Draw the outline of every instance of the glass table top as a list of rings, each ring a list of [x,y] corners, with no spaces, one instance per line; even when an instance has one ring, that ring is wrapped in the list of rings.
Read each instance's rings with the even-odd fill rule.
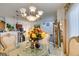
[[[43,48],[44,49],[36,49],[26,48],[25,50],[21,51],[20,52],[18,55],[18,56],[22,55],[20,56],[47,56],[48,55],[48,51],[47,50]]]
[[[0,56],[63,56],[64,55],[63,52],[63,48],[62,47],[60,48],[55,48],[51,42],[49,46],[48,49],[46,45],[41,46],[43,47],[39,49],[34,48],[36,49],[32,49],[29,47],[29,43],[27,46],[24,42],[24,44],[22,44],[18,47],[12,50],[7,51],[9,52],[4,53],[0,53]],[[22,46],[21,47],[21,45],[22,45]]]
[[[38,49],[37,48],[31,49],[30,46],[24,47],[23,46],[15,49],[11,51],[8,53],[6,53],[10,56],[48,56],[49,52],[48,54],[48,49],[46,45],[40,45],[43,47]]]

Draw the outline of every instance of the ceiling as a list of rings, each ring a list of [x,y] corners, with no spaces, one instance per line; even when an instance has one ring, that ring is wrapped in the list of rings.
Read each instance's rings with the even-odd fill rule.
[[[0,16],[16,16],[16,10],[20,10],[18,9],[23,8],[29,9],[27,8],[32,5],[33,6],[34,6],[39,10],[43,10],[44,12],[44,16],[52,15],[56,15],[56,13],[57,9],[62,7],[64,4],[65,3],[0,3]]]

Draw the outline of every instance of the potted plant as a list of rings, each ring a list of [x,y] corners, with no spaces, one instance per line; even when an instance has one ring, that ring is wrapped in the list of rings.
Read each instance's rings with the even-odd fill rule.
[[[7,23],[7,27],[9,31],[10,31],[14,30],[14,26],[11,25]]]

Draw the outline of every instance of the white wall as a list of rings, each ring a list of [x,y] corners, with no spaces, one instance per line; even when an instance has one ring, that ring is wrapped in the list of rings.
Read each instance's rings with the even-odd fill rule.
[[[5,20],[6,22],[15,26],[15,25],[17,22],[17,20],[19,24],[20,22],[23,26],[24,30],[28,31],[30,27],[31,28],[34,24],[40,24],[43,30],[50,34],[53,34],[53,22],[55,18],[53,16],[50,16],[43,18],[40,20],[36,22],[29,22],[25,20],[18,18],[19,19],[10,17],[5,17]]]
[[[53,34],[53,22],[54,18],[52,17],[47,17],[42,20],[35,22],[30,22],[19,20],[19,23],[23,24],[24,29],[28,31],[30,27],[31,28],[34,24],[40,24],[43,30],[50,34]],[[47,26],[48,23],[49,26]]]
[[[68,21],[69,23],[68,22],[69,26],[69,37],[78,36],[79,36],[79,4],[73,4],[70,9],[68,13]]]

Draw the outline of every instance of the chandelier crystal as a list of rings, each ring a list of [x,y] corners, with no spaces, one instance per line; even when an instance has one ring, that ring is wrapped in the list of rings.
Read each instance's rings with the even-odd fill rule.
[[[18,11],[20,11],[20,16],[27,19],[29,21],[35,21],[40,18],[43,14],[43,11],[40,10],[40,11],[35,8],[37,7],[31,6],[29,8],[29,12],[24,8],[22,8]]]

